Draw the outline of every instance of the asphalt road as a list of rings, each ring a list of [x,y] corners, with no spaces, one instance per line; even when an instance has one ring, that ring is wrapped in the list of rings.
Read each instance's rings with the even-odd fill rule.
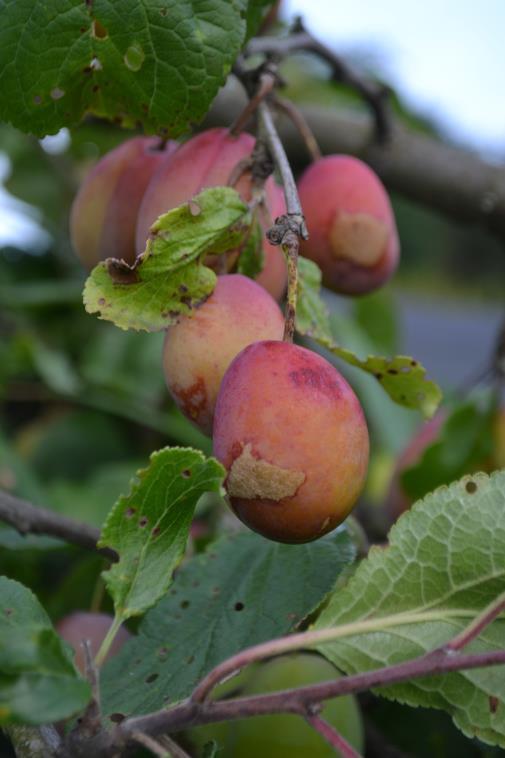
[[[505,316],[505,301],[502,309],[499,305],[488,305],[477,303],[444,303],[443,300],[408,296],[401,296],[396,299],[403,338],[402,352],[415,356],[427,368],[429,376],[445,387],[458,387],[466,383],[482,371],[493,353],[498,331]]]

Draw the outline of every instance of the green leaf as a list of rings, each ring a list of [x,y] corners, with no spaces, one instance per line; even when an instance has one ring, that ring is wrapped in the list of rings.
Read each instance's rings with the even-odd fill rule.
[[[436,440],[427,447],[419,461],[404,471],[401,476],[402,487],[412,500],[419,499],[438,486],[452,482],[469,472],[481,469],[492,460],[493,444],[493,423],[496,410],[494,398],[490,394],[483,403],[476,400],[467,402],[454,408],[439,430]]]
[[[321,273],[316,263],[299,257],[299,287],[296,326],[299,333],[312,338],[319,344],[344,361],[373,375],[392,399],[397,403],[406,407],[421,410],[426,417],[432,416],[439,405],[442,395],[439,386],[426,378],[426,371],[421,364],[407,356],[398,356],[390,358],[371,356],[360,358],[350,350],[336,344],[331,333],[328,311],[319,294],[321,282]]]
[[[172,0],[122,0],[120,6],[111,0],[95,0],[87,4],[80,0],[6,0],[2,5],[0,32],[0,118],[39,136],[56,132],[61,126],[74,126],[88,112],[128,125],[142,124],[146,131],[166,132],[175,136],[187,130],[190,123],[201,120],[224,81],[245,39],[247,26],[255,23],[255,15],[249,11],[246,0],[186,0],[179,2]]]
[[[0,577],[0,724],[13,723],[44,724],[68,717],[85,707],[91,696],[89,684],[78,676],[67,648],[55,632],[48,616],[32,592],[21,584],[5,577]]]
[[[368,295],[355,298],[352,304],[353,314],[356,322],[378,348],[390,354],[396,351],[399,341],[397,317],[392,296],[386,291],[381,289]]]
[[[320,605],[344,568],[354,561],[355,551],[346,532],[342,529],[317,541],[302,545],[285,545],[272,542],[252,533],[224,537],[180,568],[168,595],[143,618],[137,636],[103,669],[102,683],[104,713],[146,713],[187,696],[202,676],[224,659],[248,646],[288,633]]]
[[[110,514],[103,528],[99,545],[112,547],[121,559],[102,575],[113,599],[117,618],[123,620],[142,613],[157,602],[170,585],[173,571],[183,555],[194,510],[199,497],[206,492],[220,492],[225,472],[222,466],[214,459],[206,459],[201,452],[182,448],[166,448],[151,455],[149,467],[139,471],[128,496],[120,497]]]
[[[237,269],[238,273],[253,278],[260,273],[264,265],[263,238],[263,231],[260,223],[255,216],[252,224],[248,238],[240,254]]]
[[[206,299],[214,289],[217,275],[202,263],[207,254],[221,254],[239,247],[247,238],[251,222],[250,212],[233,188],[218,187],[205,190],[185,204],[159,217],[152,227],[145,251],[132,266],[114,259],[108,259],[95,267],[86,282],[84,296],[85,309],[90,313],[100,313],[99,318],[111,321],[121,328],[151,331],[159,331],[175,323],[181,314],[189,314],[193,308]]]
[[[486,606],[505,590],[505,471],[490,476],[479,474],[435,491],[402,516],[390,532],[389,548],[373,548],[344,588],[335,593],[316,623],[316,628],[340,627],[339,638],[320,647],[321,652],[346,673],[351,674],[406,661],[443,645],[470,623]],[[505,747],[505,678],[502,668],[488,668],[424,678],[377,690],[378,694],[415,706],[433,707],[446,710],[463,733]],[[502,648],[505,632],[505,616],[500,616],[464,650],[476,652]],[[490,697],[496,697],[501,704],[495,712],[490,706]]]
[[[249,0],[247,12],[247,40],[257,32],[270,8],[273,4],[273,0]]]

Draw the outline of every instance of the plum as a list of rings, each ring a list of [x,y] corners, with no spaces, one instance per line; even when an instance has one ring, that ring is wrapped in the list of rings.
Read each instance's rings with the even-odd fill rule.
[[[61,619],[56,625],[56,629],[60,636],[75,649],[75,665],[83,674],[85,670],[85,661],[84,650],[81,644],[83,640],[89,640],[92,654],[96,656],[103,640],[108,632],[113,620],[111,615],[103,613],[76,611]],[[121,627],[114,638],[105,660],[119,652],[122,646],[130,639],[131,635],[125,628]]]
[[[301,242],[301,254],[317,262],[322,271],[324,284],[339,293],[352,295],[368,293],[382,285],[390,278],[397,266],[399,257],[399,242],[394,216],[386,190],[377,176],[366,164],[354,157],[342,155],[330,155],[315,162],[305,171],[298,183],[299,194],[309,233],[309,240]]]
[[[338,755],[325,741],[322,737],[299,716],[291,714],[276,714],[207,725],[190,730],[187,736],[194,747],[201,751],[207,742],[214,740],[219,744],[219,755],[226,758],[325,758]],[[270,660],[265,663],[253,666],[227,682],[216,691],[216,696],[222,697],[255,695],[305,686],[339,678],[339,673],[329,662],[320,656],[308,653],[295,653]],[[325,701],[320,715],[328,722],[360,753],[363,748],[364,739],[362,719],[356,699],[349,695]]]
[[[245,132],[234,138],[226,128],[215,128],[203,132],[186,142],[177,152],[170,155],[162,163],[153,177],[143,197],[138,217],[136,237],[137,254],[144,250],[151,225],[162,214],[188,201],[205,188],[227,185],[230,177],[237,164],[250,156],[256,140]],[[272,246],[265,237],[263,243],[264,267],[257,280],[278,300],[285,291],[287,276],[283,253],[280,248]],[[271,218],[284,214],[285,209],[283,194],[271,177],[265,185],[267,207]],[[251,200],[252,184],[250,173],[243,174],[235,186],[244,201]],[[266,220],[261,220],[264,228],[269,225]]]
[[[438,411],[436,415],[421,426],[401,453],[396,462],[387,497],[387,511],[392,521],[396,521],[402,513],[411,507],[412,501],[402,486],[401,477],[403,471],[412,467],[420,461],[426,449],[437,439],[441,428],[446,419],[446,412]]]
[[[284,320],[279,306],[263,287],[247,277],[237,274],[218,276],[216,287],[210,297],[196,309],[192,316],[183,316],[176,325],[167,329],[163,350],[163,367],[167,385],[175,401],[184,414],[207,434],[211,434],[216,399],[223,376],[230,363],[242,349],[253,342],[266,339],[283,339]]]
[[[137,215],[144,192],[153,174],[165,157],[177,149],[178,143],[169,140],[162,148],[159,138],[139,137],[128,140],[102,157],[85,178],[73,202],[70,218],[70,233],[73,246],[83,265],[90,271],[99,261],[109,257],[120,258],[131,264],[135,259],[135,232]]]
[[[366,477],[369,447],[368,432],[361,406],[351,387],[333,366],[314,352],[286,342],[262,341],[246,347],[232,362],[223,379],[216,404],[213,434],[214,453],[227,470],[226,487],[234,513],[250,528],[273,540],[290,543],[302,543],[316,539],[333,529],[346,518],[358,498]]]

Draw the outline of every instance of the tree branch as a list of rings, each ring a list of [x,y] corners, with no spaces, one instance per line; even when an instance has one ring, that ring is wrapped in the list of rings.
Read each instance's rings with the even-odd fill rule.
[[[100,535],[100,530],[87,524],[74,521],[64,516],[47,509],[36,507],[30,503],[0,490],[0,520],[12,526],[20,533],[24,535],[28,533],[46,535],[56,537],[77,546],[96,551],[111,561],[117,561],[118,557],[115,551],[108,548],[96,548]]]
[[[476,154],[444,143],[432,137],[415,132],[398,123],[394,124],[387,146],[376,145],[373,138],[373,125],[368,117],[351,111],[320,106],[298,105],[324,154],[344,153],[358,156],[372,166],[390,190],[398,192],[413,201],[434,209],[459,222],[475,223],[493,232],[505,241],[505,167],[488,164]],[[245,97],[240,84],[235,80],[231,80],[215,101],[204,126],[227,125],[245,104]],[[301,169],[306,163],[304,143],[295,126],[285,117],[278,122],[279,135],[292,164]]]
[[[505,649],[465,655],[437,649],[410,661],[308,686],[302,688],[221,701],[199,702],[190,699],[170,709],[164,709],[148,715],[125,720],[117,727],[119,739],[127,740],[132,731],[140,730],[145,733],[155,735],[213,722],[241,719],[252,716],[280,713],[300,713],[325,700],[378,687],[390,686],[409,680],[444,674],[452,672],[505,664]]]
[[[61,745],[61,740],[59,735],[55,728],[49,725],[36,727],[24,725],[12,725],[3,727],[14,747],[17,758],[53,758],[57,755]]]
[[[328,63],[331,68],[333,80],[348,86],[358,93],[370,109],[374,118],[375,136],[376,142],[385,143],[391,134],[391,126],[388,112],[386,106],[389,95],[389,89],[385,86],[361,77],[331,49],[326,46],[304,29],[300,19],[297,25],[297,32],[287,37],[258,37],[249,42],[246,53],[251,55],[261,53],[279,58],[301,51],[313,53]]]

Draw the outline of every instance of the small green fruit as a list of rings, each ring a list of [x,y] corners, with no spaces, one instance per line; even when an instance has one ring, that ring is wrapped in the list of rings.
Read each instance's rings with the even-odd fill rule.
[[[260,716],[231,722],[213,724],[192,729],[187,735],[195,749],[193,756],[201,758],[205,744],[213,740],[219,744],[218,758],[334,758],[335,752],[323,738],[299,716],[288,714]],[[259,694],[309,685],[340,677],[335,668],[322,657],[307,652],[280,657],[253,667],[227,682],[216,691],[216,697],[224,698]],[[360,713],[355,698],[351,696],[343,696],[326,702],[320,715],[327,721],[360,753],[363,748],[363,730]]]

